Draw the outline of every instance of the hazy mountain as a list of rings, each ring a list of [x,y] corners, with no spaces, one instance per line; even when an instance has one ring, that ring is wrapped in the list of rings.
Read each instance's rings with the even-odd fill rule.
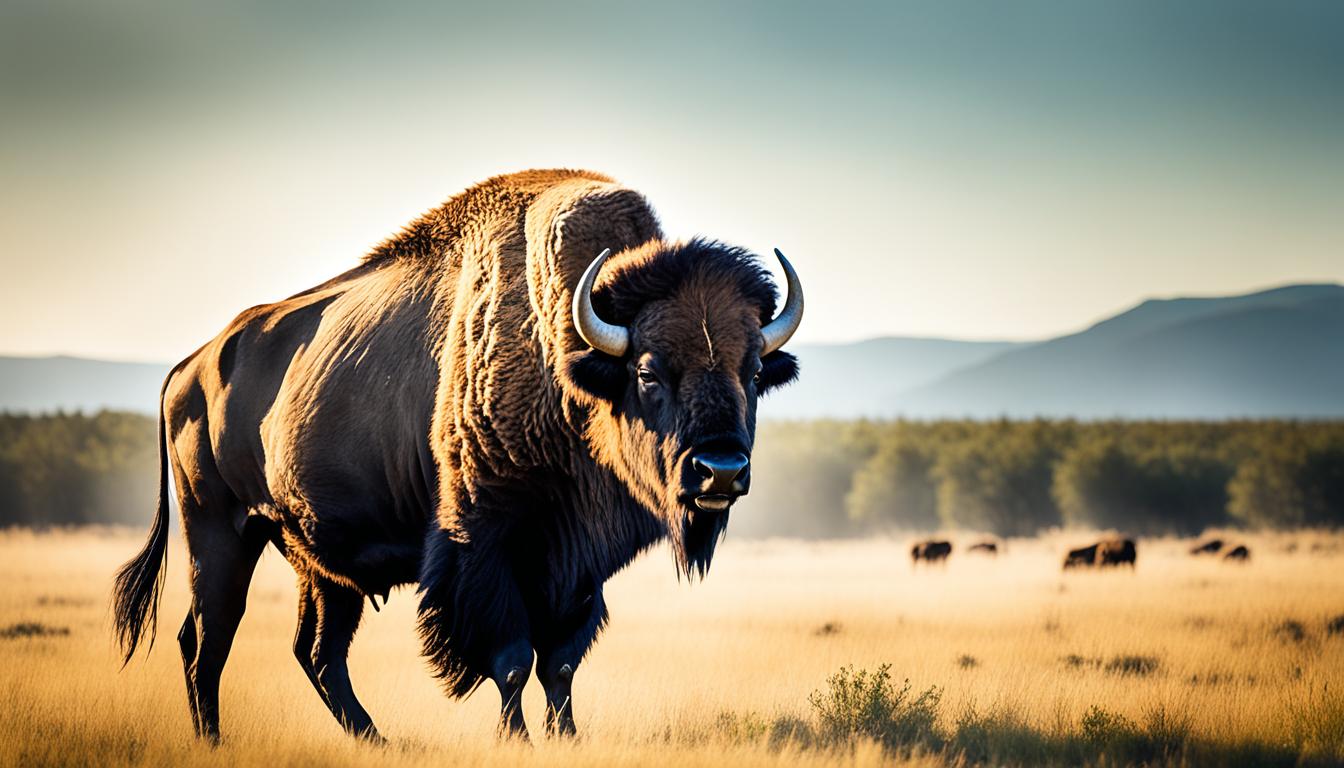
[[[814,344],[789,345],[788,349],[799,358],[802,374],[797,382],[769,395],[761,404],[761,415],[771,419],[886,417],[893,416],[899,397],[907,391],[931,383],[956,370],[982,362],[1004,352],[1024,345],[1012,342],[983,342],[920,338],[881,338],[855,343],[834,345]]]
[[[890,416],[895,399],[903,392],[934,381],[947,373],[980,362],[1019,345],[1009,342],[978,342],[909,338],[885,338],[840,345],[791,345],[789,349],[801,358],[804,374],[798,383],[770,395],[763,412],[770,418],[845,418]],[[170,366],[165,364],[121,363],[65,357],[37,358],[0,357],[0,410],[27,412],[63,409],[91,411],[106,408],[155,412],[160,385]]]
[[[1008,352],[952,373],[900,396],[895,411],[914,416],[1033,416],[1210,418],[1291,416],[1296,417],[1344,417],[1344,285],[1302,285],[1225,298],[1151,300],[1084,331]]]
[[[112,362],[66,357],[0,357],[0,411],[21,412],[48,412],[58,410],[91,412],[103,409],[127,410],[151,413],[157,410],[159,389],[170,367],[166,364]]]
[[[763,418],[954,417],[1032,416],[1209,418],[1250,417],[1344,417],[1344,285],[1298,285],[1233,297],[1150,300],[1078,333],[1036,343],[984,342],[907,338],[885,338],[849,344],[790,346],[802,361],[801,381],[767,397],[761,408]],[[153,413],[167,365],[107,362],[72,358],[0,358],[0,410],[25,411],[124,409]]]

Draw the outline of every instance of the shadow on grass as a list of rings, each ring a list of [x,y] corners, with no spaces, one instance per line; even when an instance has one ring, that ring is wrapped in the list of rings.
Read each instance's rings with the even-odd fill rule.
[[[1012,709],[999,708],[984,712],[968,706],[948,726],[940,725],[941,690],[935,687],[916,692],[907,679],[899,687],[892,683],[889,664],[872,671],[845,667],[830,678],[826,687],[810,695],[811,717],[783,716],[768,718],[755,713],[722,713],[716,722],[717,735],[734,743],[764,743],[773,749],[851,750],[863,742],[874,742],[893,755],[938,755],[950,764],[1029,766],[1120,765],[1309,766],[1337,765],[1344,754],[1344,736],[1330,734],[1340,715],[1334,710],[1321,714],[1330,722],[1288,743],[1216,742],[1194,736],[1188,717],[1163,707],[1150,708],[1138,721],[1094,705],[1076,722],[1064,722],[1047,731],[1033,725]]]

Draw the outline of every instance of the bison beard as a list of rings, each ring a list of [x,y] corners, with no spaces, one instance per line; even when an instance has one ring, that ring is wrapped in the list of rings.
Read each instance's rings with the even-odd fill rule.
[[[373,251],[360,266],[289,299],[247,310],[169,374],[160,399],[160,503],[146,547],[117,574],[114,624],[128,660],[152,631],[168,537],[168,461],[172,466],[193,573],[192,604],[178,634],[194,727],[202,738],[219,738],[218,684],[258,556],[270,544],[279,550],[299,574],[301,599],[293,652],[315,690],[346,731],[371,739],[379,734],[352,689],[345,659],[366,601],[418,581],[423,651],[450,694],[463,697],[488,677],[501,691],[501,729],[525,736],[519,697],[533,666],[547,697],[546,729],[574,733],[571,679],[607,619],[602,585],[642,551],[669,538],[680,574],[703,577],[727,523],[729,503],[747,491],[759,396],[797,376],[796,360],[779,349],[802,320],[802,287],[787,260],[776,252],[789,280],[788,301],[775,317],[775,289],[760,260],[744,250],[705,240],[667,242],[645,199],[605,177],[581,171],[531,171],[487,180],[431,211]]]

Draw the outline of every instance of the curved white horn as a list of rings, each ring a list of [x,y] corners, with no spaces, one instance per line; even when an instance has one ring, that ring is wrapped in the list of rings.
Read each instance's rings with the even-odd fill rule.
[[[573,321],[579,336],[593,349],[615,357],[622,357],[629,348],[629,332],[627,328],[609,323],[599,318],[593,307],[591,295],[596,276],[610,253],[610,249],[604,249],[600,255],[590,264],[580,279],[574,291],[572,310]]]
[[[785,273],[787,282],[787,298],[784,306],[779,315],[761,330],[763,339],[762,356],[768,355],[782,347],[790,338],[801,324],[804,306],[804,299],[800,279],[790,263],[778,248],[775,253]]]

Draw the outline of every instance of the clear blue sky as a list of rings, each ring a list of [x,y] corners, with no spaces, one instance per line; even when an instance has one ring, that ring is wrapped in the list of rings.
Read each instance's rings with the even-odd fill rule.
[[[766,253],[779,245],[796,263],[808,287],[809,314],[799,339],[825,341],[898,334],[1030,339],[1075,329],[1149,296],[1231,293],[1295,281],[1344,281],[1344,4],[1279,2],[750,3],[229,3],[7,0],[0,12],[0,256],[0,354],[69,353],[123,359],[177,360],[214,333],[238,310],[303,289],[354,264],[365,250],[420,212],[486,175],[535,166],[578,166],[603,171],[648,194],[672,235],[708,234]]]

